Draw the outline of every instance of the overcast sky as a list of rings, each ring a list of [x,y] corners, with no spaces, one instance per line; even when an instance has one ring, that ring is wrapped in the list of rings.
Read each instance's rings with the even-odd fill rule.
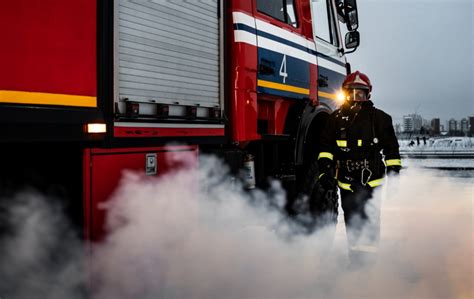
[[[474,70],[473,59],[474,39],[473,0],[358,0],[359,18],[359,30],[361,34],[361,45],[355,53],[347,55],[353,70],[360,70],[368,75],[374,86],[372,98],[376,106],[391,114],[396,122],[404,115],[416,112],[426,118],[440,117],[443,121],[452,117],[459,119],[469,116],[474,116]]]

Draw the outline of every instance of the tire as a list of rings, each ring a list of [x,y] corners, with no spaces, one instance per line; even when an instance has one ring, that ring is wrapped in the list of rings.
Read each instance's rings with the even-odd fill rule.
[[[334,226],[337,224],[338,210],[338,197],[337,188],[325,190],[319,183],[318,180],[320,173],[317,161],[315,158],[310,165],[306,174],[302,179],[303,183],[302,183],[298,194],[292,208],[295,214],[295,217],[298,223],[309,233],[326,226]]]

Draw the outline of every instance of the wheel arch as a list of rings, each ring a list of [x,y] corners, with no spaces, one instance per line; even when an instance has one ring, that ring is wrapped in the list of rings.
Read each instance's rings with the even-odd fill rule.
[[[306,108],[303,114],[302,119],[296,139],[295,156],[296,165],[299,166],[311,162],[311,155],[315,155],[318,151],[319,139],[321,133],[329,116],[332,112],[332,109],[323,105],[320,105],[316,107]]]

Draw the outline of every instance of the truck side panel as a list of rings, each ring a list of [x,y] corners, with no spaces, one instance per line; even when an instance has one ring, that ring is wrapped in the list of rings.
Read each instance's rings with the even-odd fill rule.
[[[227,15],[227,26],[228,30],[227,37],[227,41],[231,46],[229,76],[230,82],[228,86],[230,90],[229,109],[229,114],[232,125],[228,128],[231,139],[237,142],[242,142],[261,139],[257,132],[257,56],[256,39],[255,35],[250,34],[240,29],[250,27],[255,27],[255,21],[252,17],[254,10],[254,5],[253,1],[239,1],[233,0],[228,8]]]
[[[96,74],[96,1],[89,0],[64,1],[60,0],[19,0],[3,2],[0,12],[0,35],[3,43],[0,49],[0,103],[71,106],[84,107],[97,107]]]

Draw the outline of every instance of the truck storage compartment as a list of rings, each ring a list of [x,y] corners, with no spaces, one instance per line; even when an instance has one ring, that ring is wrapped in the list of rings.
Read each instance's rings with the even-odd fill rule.
[[[220,98],[220,61],[221,57],[220,44],[220,34],[219,1],[179,1],[117,1],[115,12],[115,46],[116,50],[115,111],[119,121],[131,121],[139,119],[170,119],[191,121],[219,119],[222,106]]]
[[[84,193],[84,232],[85,238],[94,241],[100,241],[105,235],[105,225],[107,209],[104,208],[104,204],[112,199],[113,195],[127,171],[132,172],[143,182],[147,177],[152,179],[166,174],[170,172],[183,171],[190,171],[197,168],[198,160],[198,147],[194,145],[186,146],[177,146],[171,146],[140,148],[100,149],[101,148],[86,149],[84,152],[83,167]],[[157,215],[163,211],[156,211]]]

